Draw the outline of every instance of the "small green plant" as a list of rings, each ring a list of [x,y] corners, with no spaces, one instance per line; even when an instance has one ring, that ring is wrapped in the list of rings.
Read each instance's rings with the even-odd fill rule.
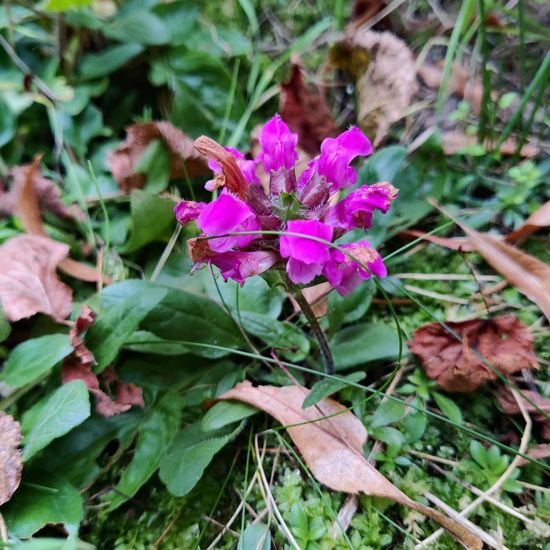
[[[320,540],[325,532],[325,528],[321,517],[308,518],[307,514],[300,504],[294,504],[291,510],[291,530],[301,548],[305,550],[316,550],[321,547],[315,542]]]

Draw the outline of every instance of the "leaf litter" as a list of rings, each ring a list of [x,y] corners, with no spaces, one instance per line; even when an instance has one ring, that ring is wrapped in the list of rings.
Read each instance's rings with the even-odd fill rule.
[[[9,415],[1,411],[0,412],[0,507],[9,501],[19,486],[23,467],[22,463],[20,446],[22,439],[20,424]]]

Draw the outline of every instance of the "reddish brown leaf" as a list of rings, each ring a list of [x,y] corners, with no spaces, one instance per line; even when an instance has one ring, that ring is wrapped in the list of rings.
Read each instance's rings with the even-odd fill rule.
[[[446,322],[447,326],[461,337],[462,343],[438,323],[427,324],[414,332],[413,339],[408,344],[412,352],[419,357],[428,377],[434,379],[444,389],[451,392],[471,392],[486,382],[498,379],[496,373],[480,359],[479,354],[497,370],[506,376],[524,369],[538,369],[537,359],[533,349],[533,337],[527,327],[514,316],[501,316],[488,320],[476,320],[461,322]]]
[[[479,233],[461,222],[454,220],[468,236],[476,249],[494,269],[503,275],[509,283],[538,305],[549,320],[550,318],[550,265],[547,264],[492,235],[484,233]]]
[[[389,32],[379,32],[357,29],[350,25],[345,39],[337,47],[337,54],[333,56],[333,62],[340,68],[347,70],[355,80],[358,108],[357,123],[373,141],[375,145],[379,144],[385,136],[391,124],[400,119],[409,105],[417,90],[415,62],[411,51],[401,39]]]
[[[470,103],[473,112],[480,113],[483,95],[483,85],[480,77],[474,77],[470,75],[467,69],[456,63],[452,67],[450,78],[448,84],[448,92],[466,100]],[[433,89],[439,89],[443,80],[443,62],[436,64],[425,63],[421,66],[418,73],[424,81],[427,86]]]
[[[280,109],[281,115],[292,131],[298,134],[299,146],[309,155],[314,156],[319,153],[321,142],[327,137],[334,137],[340,133],[332,115],[332,111],[325,98],[311,86],[306,85],[303,78],[301,67],[294,63],[290,79],[281,86]]]
[[[550,444],[541,444],[529,449],[526,453],[526,455],[534,459],[538,460],[548,458],[550,458]],[[518,462],[518,467],[529,463],[530,461],[525,458],[520,458]]]
[[[528,401],[524,400],[524,406],[533,419],[541,425],[542,431],[543,440],[550,441],[550,422],[546,416],[539,411],[542,410],[546,415],[550,415],[550,399],[541,396],[538,392],[523,389],[522,393],[531,401],[536,405],[536,407]],[[521,411],[517,402],[511,391],[505,386],[501,386],[494,392],[499,404],[505,413],[511,415],[520,415]]]
[[[550,226],[550,201],[548,201],[533,213],[528,218],[521,227],[506,236],[506,240],[509,242],[514,242],[523,239],[542,228]]]
[[[134,167],[151,141],[161,139],[167,147],[171,156],[171,178],[183,178],[187,174],[191,177],[203,174],[208,174],[209,170],[206,163],[194,147],[193,140],[168,122],[164,121],[155,121],[146,123],[135,124],[126,128],[127,136],[125,142],[116,149],[110,152],[108,156],[108,165],[115,179],[123,191],[127,193],[136,188],[142,188],[146,182],[146,176],[141,173],[134,173]]]
[[[331,399],[324,399],[314,406],[303,409],[302,404],[310,391],[298,385],[281,387],[267,386],[254,387],[247,380],[221,396],[222,400],[234,399],[248,403],[268,413],[288,428],[288,432],[316,479],[333,490],[355,494],[360,493],[388,498],[422,513],[438,522],[449,530],[468,548],[481,548],[481,541],[458,523],[437,511],[409,498],[376,470],[365,458],[363,448],[367,438],[367,432],[361,421],[342,405]]]
[[[16,214],[26,180],[30,174],[31,182],[36,192],[39,209],[41,213],[49,212],[65,219],[72,219],[83,220],[84,216],[81,210],[75,205],[68,207],[61,200],[61,192],[55,182],[46,178],[40,173],[38,163],[34,163],[27,165],[23,165],[11,168],[8,174],[12,179],[9,191],[5,191],[0,184],[0,218]]]
[[[103,416],[108,417],[125,412],[130,409],[133,405],[144,406],[141,388],[131,383],[124,383],[120,381],[113,368],[108,366],[102,373],[99,380],[92,368],[95,363],[95,358],[86,345],[82,337],[84,332],[94,323],[96,316],[95,312],[87,306],[83,306],[80,314],[70,332],[71,343],[74,348],[74,352],[63,361],[62,379],[64,384],[74,380],[83,380],[90,392],[95,396],[97,412]],[[114,392],[114,399],[111,397]],[[105,388],[105,392],[101,387]]]
[[[21,452],[19,448],[22,438],[20,426],[10,415],[0,411],[0,507],[10,500],[20,483],[22,468]]]
[[[458,130],[449,131],[443,132],[441,136],[442,146],[446,155],[452,155],[458,153],[462,150],[477,144],[478,140],[476,135],[468,135]],[[515,138],[509,136],[499,148],[499,152],[505,156],[511,156],[515,154],[518,145]],[[525,158],[533,158],[539,154],[539,149],[530,143],[524,144],[518,154]],[[487,150],[494,150],[494,146],[490,140],[486,140],[484,145]]]
[[[65,319],[71,311],[72,297],[72,290],[57,277],[56,268],[68,254],[69,246],[40,236],[23,235],[13,237],[0,247],[0,299],[9,320],[13,322],[33,315],[40,312],[50,316],[59,321]]]

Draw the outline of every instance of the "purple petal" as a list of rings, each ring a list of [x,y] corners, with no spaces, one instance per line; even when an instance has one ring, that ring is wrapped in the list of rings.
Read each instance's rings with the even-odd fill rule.
[[[332,226],[348,230],[358,227],[366,230],[371,227],[373,214],[374,210],[379,210],[386,213],[397,195],[399,191],[387,182],[383,182],[368,186],[362,186],[349,194],[337,204],[328,210],[323,220]]]
[[[306,284],[312,281],[316,276],[321,274],[323,267],[323,263],[305,263],[292,257],[287,262],[286,270],[290,278],[294,283],[301,284]]]
[[[256,215],[246,203],[224,190],[217,199],[205,206],[197,220],[197,224],[206,236],[222,235],[242,231],[253,231],[261,229]],[[236,246],[241,247],[247,246],[258,235],[241,235],[239,236],[227,236],[209,240],[209,245],[212,250],[218,252],[227,252]]]
[[[253,251],[249,252],[231,251],[216,255],[210,261],[219,268],[225,281],[229,278],[231,278],[240,284],[243,284],[246,278],[263,273],[273,266],[279,259],[277,253],[266,251]]]
[[[321,264],[330,259],[329,245],[318,241],[298,236],[285,234],[280,237],[280,252],[283,257],[290,257],[307,264]],[[287,223],[287,231],[291,233],[297,233],[322,239],[326,241],[332,241],[333,230],[331,226],[315,220],[294,220]]]
[[[180,224],[184,226],[193,221],[197,219],[202,211],[206,205],[206,203],[191,201],[182,201],[178,203],[174,209],[174,212],[177,220]]]
[[[326,178],[329,182],[333,184],[333,189],[335,190],[352,185],[356,181],[357,175],[354,169],[349,166],[353,159],[359,156],[365,156],[371,154],[372,150],[372,145],[366,136],[357,127],[353,127],[336,138],[326,138],[321,145],[321,153],[318,160],[318,173]]]
[[[293,167],[298,158],[296,150],[298,139],[298,135],[291,132],[288,127],[279,115],[275,115],[272,119],[265,123],[260,132],[259,140],[262,148],[262,152],[258,158],[262,161],[264,168],[267,173],[278,170],[282,168],[289,170]]]

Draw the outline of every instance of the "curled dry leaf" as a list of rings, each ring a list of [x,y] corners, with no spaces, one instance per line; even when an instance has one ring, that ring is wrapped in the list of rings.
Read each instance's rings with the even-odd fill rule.
[[[20,427],[19,423],[9,415],[1,411],[0,413],[0,506],[8,502],[18,487],[20,483],[22,468],[21,452],[19,448],[22,438]]]
[[[125,412],[130,409],[133,405],[144,406],[141,388],[131,383],[122,383],[111,366],[105,369],[100,376],[102,384],[107,391],[100,388],[100,380],[92,369],[95,362],[95,358],[84,342],[83,337],[84,332],[93,324],[96,318],[95,312],[87,306],[83,306],[80,314],[70,332],[71,343],[74,349],[73,353],[64,359],[62,373],[63,384],[75,380],[83,380],[89,391],[95,396],[97,413],[103,416],[108,417]],[[115,398],[110,397],[115,393]]]
[[[379,144],[385,136],[391,124],[403,116],[404,111],[410,104],[417,90],[415,62],[411,51],[403,41],[389,32],[378,33],[373,31],[356,29],[350,26],[346,37],[333,52],[332,61],[337,67],[347,70],[355,80],[357,95],[358,113],[357,118],[359,126],[373,139],[375,145]]]
[[[483,95],[483,86],[481,78],[471,76],[466,68],[456,63],[455,63],[452,68],[448,84],[448,92],[457,96],[469,102],[474,113],[480,113]],[[439,89],[443,80],[443,72],[444,64],[443,61],[437,64],[424,63],[419,69],[418,74],[429,88],[435,89]]]
[[[412,352],[419,357],[428,377],[435,380],[444,389],[451,392],[471,392],[487,381],[497,380],[497,374],[479,358],[479,354],[497,370],[504,375],[509,375],[524,369],[538,369],[538,362],[533,349],[533,337],[527,326],[513,316],[500,316],[487,320],[476,320],[460,322],[447,322],[446,325],[460,337],[462,342],[438,323],[427,324],[414,332],[413,339],[408,344]]]
[[[8,192],[4,189],[0,183],[0,218],[16,214],[21,199],[21,195],[26,184],[26,180],[30,175],[37,198],[39,210],[42,214],[48,212],[52,213],[64,219],[76,219],[80,221],[84,220],[84,215],[80,209],[76,205],[68,206],[63,203],[61,199],[61,191],[55,182],[45,177],[41,174],[37,164],[34,163],[11,168],[8,173],[11,178],[11,185]]]
[[[464,132],[457,130],[447,131],[442,133],[441,138],[442,146],[443,150],[446,155],[452,155],[460,152],[464,149],[476,145],[478,140],[476,135],[466,135]],[[498,150],[503,156],[511,156],[515,154],[518,144],[515,138],[511,137],[504,141]],[[527,143],[521,147],[519,154],[524,158],[534,158],[540,153],[539,149],[534,145]],[[490,140],[486,140],[484,145],[487,150],[494,150],[494,147]]]
[[[293,64],[290,79],[281,86],[280,105],[280,114],[292,131],[298,134],[298,143],[300,148],[313,157],[319,153],[321,142],[327,137],[334,137],[341,133],[333,118],[331,109],[326,100],[319,92],[304,82],[302,70],[298,64]]]
[[[23,235],[11,238],[0,247],[0,300],[9,321],[13,322],[33,315],[40,312],[50,316],[58,321],[64,320],[71,312],[72,296],[72,290],[57,277],[56,270],[57,266],[68,256],[69,246],[47,238],[33,235]]]
[[[545,441],[550,441],[550,421],[541,411],[550,416],[550,400],[541,396],[538,392],[527,390],[521,391],[531,402],[524,400],[524,405],[527,411],[536,422],[540,423],[542,430],[542,436]],[[507,386],[500,386],[494,393],[500,406],[505,413],[511,415],[518,415],[522,414],[516,399],[510,390]],[[535,408],[532,403],[537,404]]]
[[[246,380],[221,396],[222,400],[235,399],[252,405],[268,413],[285,426],[289,426],[287,430],[311,471],[317,480],[333,490],[354,494],[361,493],[388,498],[422,513],[438,522],[451,532],[468,548],[481,550],[481,541],[455,521],[435,510],[411,499],[402,492],[377,471],[365,458],[363,448],[367,438],[367,432],[362,422],[342,405],[331,399],[324,399],[315,406],[303,410],[302,405],[310,390],[296,385],[283,387],[265,386],[254,387]]]
[[[530,215],[521,227],[506,236],[506,240],[509,242],[513,242],[521,240],[541,229],[550,226],[550,201],[548,201]]]
[[[126,193],[130,193],[132,189],[141,188],[146,184],[146,178],[144,174],[134,172],[134,167],[151,141],[158,139],[162,140],[170,152],[171,162],[171,178],[183,178],[187,174],[191,177],[203,174],[207,174],[209,170],[206,163],[194,147],[193,140],[167,121],[154,121],[145,123],[134,124],[126,128],[127,136],[125,142],[116,149],[110,152],[108,156],[108,165],[121,189]]]

